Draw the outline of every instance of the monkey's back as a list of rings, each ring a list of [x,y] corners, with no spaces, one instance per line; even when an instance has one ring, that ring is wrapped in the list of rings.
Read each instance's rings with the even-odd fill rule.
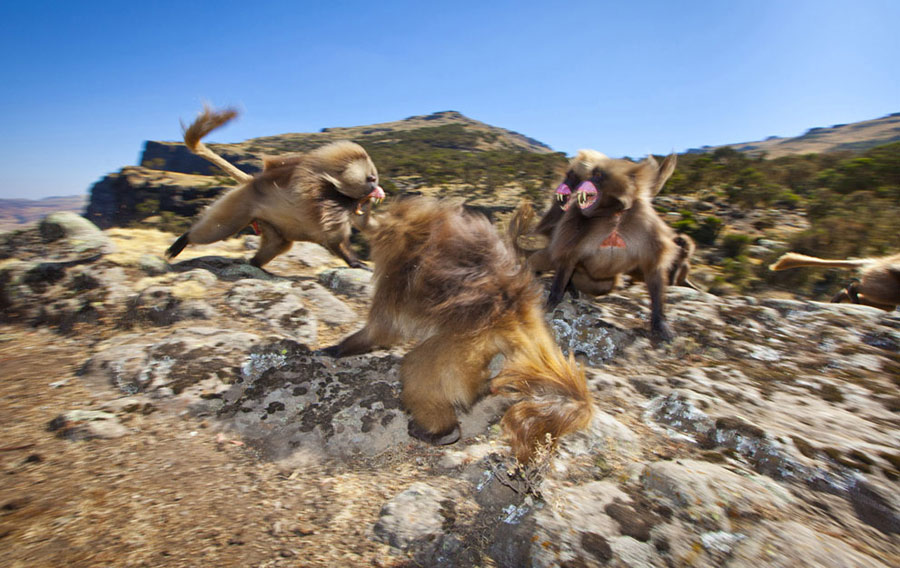
[[[863,270],[863,284],[865,288],[860,291],[866,295],[877,301],[900,306],[900,253],[877,259],[873,264]]]
[[[512,250],[500,237],[487,218],[480,214],[465,211],[461,204],[418,197],[398,201],[381,220],[381,224],[371,241],[373,259],[375,263],[375,294],[405,316],[416,321],[419,326],[437,327],[465,333],[475,333],[487,327],[497,325],[503,318],[513,318],[539,302],[539,292],[531,275],[520,267]]]

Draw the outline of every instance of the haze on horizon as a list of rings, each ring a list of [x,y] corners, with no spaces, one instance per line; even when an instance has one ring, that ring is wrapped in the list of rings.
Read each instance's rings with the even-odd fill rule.
[[[205,102],[242,108],[242,119],[211,137],[214,142],[236,142],[256,137],[392,121],[437,111],[456,110],[471,118],[522,133],[570,155],[580,148],[594,148],[612,156],[633,156],[802,134],[809,128],[874,119],[900,110],[900,39],[897,32],[900,3],[887,0],[831,1],[753,1],[676,3],[653,0],[627,6],[616,2],[458,2],[448,5],[413,2],[258,2],[251,5],[230,1],[184,3],[166,0],[152,3],[82,2],[5,3],[0,8],[0,40],[7,74],[0,92],[0,199],[82,194],[104,175],[137,162],[144,140],[180,140],[180,120],[189,121]]]

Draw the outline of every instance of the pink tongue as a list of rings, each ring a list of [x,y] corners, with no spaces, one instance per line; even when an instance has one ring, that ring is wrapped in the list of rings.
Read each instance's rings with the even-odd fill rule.
[[[580,184],[576,190],[578,192],[584,192],[584,193],[596,195],[598,191],[595,185],[590,181],[585,181]]]
[[[387,196],[384,191],[380,186],[376,186],[376,187],[367,197],[371,199],[383,199]]]

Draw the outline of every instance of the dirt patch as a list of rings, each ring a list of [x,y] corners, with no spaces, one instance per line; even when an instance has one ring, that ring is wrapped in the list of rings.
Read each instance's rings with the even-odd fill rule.
[[[0,383],[0,427],[5,434],[0,453],[0,548],[5,566],[196,566],[199,558],[209,566],[281,566],[394,565],[388,546],[374,541],[370,534],[383,502],[423,475],[400,460],[387,459],[354,465],[352,471],[339,471],[328,464],[315,469],[315,476],[258,461],[248,448],[218,435],[206,423],[161,412],[128,414],[125,423],[133,432],[123,438],[74,442],[59,438],[46,427],[61,412],[103,404],[79,383],[76,372],[86,356],[83,345],[45,331],[28,331],[6,326],[0,329],[3,379]]]

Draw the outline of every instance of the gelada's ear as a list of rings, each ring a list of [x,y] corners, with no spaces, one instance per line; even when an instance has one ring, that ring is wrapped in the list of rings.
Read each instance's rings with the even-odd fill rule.
[[[656,170],[655,178],[648,189],[651,197],[656,196],[661,190],[674,171],[676,164],[677,158],[676,154],[672,153],[663,160],[662,164],[657,167]],[[647,159],[651,160],[655,166],[656,162],[651,156]]]

